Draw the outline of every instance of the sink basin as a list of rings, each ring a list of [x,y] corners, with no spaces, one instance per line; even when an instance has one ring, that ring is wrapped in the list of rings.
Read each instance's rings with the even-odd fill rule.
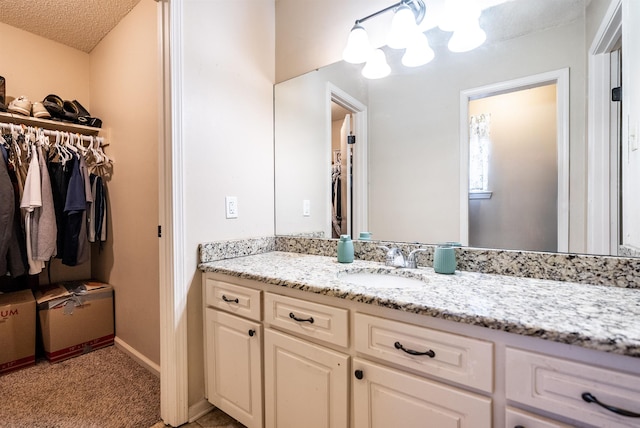
[[[399,274],[394,271],[347,271],[340,273],[338,279],[343,282],[356,285],[380,289],[397,289],[418,288],[423,287],[427,284],[427,280],[417,275],[410,275],[407,273]]]

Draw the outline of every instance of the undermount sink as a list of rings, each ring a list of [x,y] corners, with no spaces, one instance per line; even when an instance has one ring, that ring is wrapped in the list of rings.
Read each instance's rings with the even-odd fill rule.
[[[359,270],[355,271],[348,271],[342,272],[338,275],[338,279],[343,282],[351,284],[373,288],[384,289],[397,289],[418,288],[423,287],[427,284],[427,280],[417,275],[410,275],[407,271],[373,270]]]

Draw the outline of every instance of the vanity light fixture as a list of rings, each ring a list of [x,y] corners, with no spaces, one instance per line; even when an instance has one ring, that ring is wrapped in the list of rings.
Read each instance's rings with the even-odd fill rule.
[[[372,47],[365,29],[361,24],[374,17],[391,10],[395,11],[387,39],[387,46],[393,49],[406,49],[402,59],[402,65],[409,67],[416,67],[426,64],[432,60],[435,55],[429,44],[427,37],[420,26],[425,17],[426,8],[424,0],[401,0],[401,1],[355,21],[348,38],[347,45],[343,52],[343,59],[347,62],[355,64],[366,63],[362,71],[364,77],[374,79],[384,77],[390,73],[390,68],[386,61],[384,51]],[[441,11],[440,21],[441,29],[454,32],[447,47],[453,52],[465,52],[476,48],[485,41],[486,35],[479,25],[479,18],[481,11],[477,6],[474,0],[445,0],[445,4]]]

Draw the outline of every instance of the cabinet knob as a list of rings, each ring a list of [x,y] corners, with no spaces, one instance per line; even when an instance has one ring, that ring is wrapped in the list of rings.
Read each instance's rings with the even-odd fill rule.
[[[248,333],[250,337],[253,337],[255,334],[256,333],[254,329],[250,329],[249,331],[248,329]]]
[[[354,374],[357,379],[359,380],[363,379],[363,371],[361,370],[355,370]]]

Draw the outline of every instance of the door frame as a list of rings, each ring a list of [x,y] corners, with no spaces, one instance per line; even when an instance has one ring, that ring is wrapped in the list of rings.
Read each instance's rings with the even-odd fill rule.
[[[160,101],[159,106],[159,227],[162,232],[159,241],[160,335],[160,408],[162,421],[172,426],[180,426],[189,420],[188,386],[188,367],[187,318],[186,305],[189,285],[185,278],[185,263],[184,259],[186,232],[183,192],[185,175],[183,156],[182,123],[182,84],[183,0],[158,0],[158,42],[160,57],[161,78],[159,84]]]
[[[622,0],[613,0],[610,5],[602,21],[589,50],[588,69],[589,80],[588,84],[587,139],[588,156],[587,185],[588,204],[587,211],[587,253],[596,254],[616,255],[618,251],[617,245],[613,241],[614,235],[616,242],[619,228],[618,196],[620,191],[617,178],[619,171],[617,162],[618,154],[617,142],[612,139],[610,111],[611,93],[611,52],[622,35]]]
[[[352,112],[353,125],[357,139],[353,153],[353,179],[351,196],[353,200],[353,211],[349,212],[352,217],[352,233],[355,239],[360,231],[368,231],[368,175],[367,171],[368,161],[367,106],[348,93],[328,81],[326,88],[327,110],[327,128],[328,147],[331,147],[331,102],[334,102]],[[331,205],[326,206],[327,218],[331,220]],[[327,200],[331,200],[330,187]],[[330,178],[326,183],[330,183]]]
[[[468,121],[469,109],[468,104],[472,100],[555,83],[557,90],[556,108],[557,129],[558,192],[557,221],[558,225],[557,252],[567,252],[569,240],[569,68],[557,70],[461,91],[460,96],[460,117],[459,121],[460,149],[460,242],[465,246],[469,244],[469,232],[468,228],[469,216],[469,130]]]

